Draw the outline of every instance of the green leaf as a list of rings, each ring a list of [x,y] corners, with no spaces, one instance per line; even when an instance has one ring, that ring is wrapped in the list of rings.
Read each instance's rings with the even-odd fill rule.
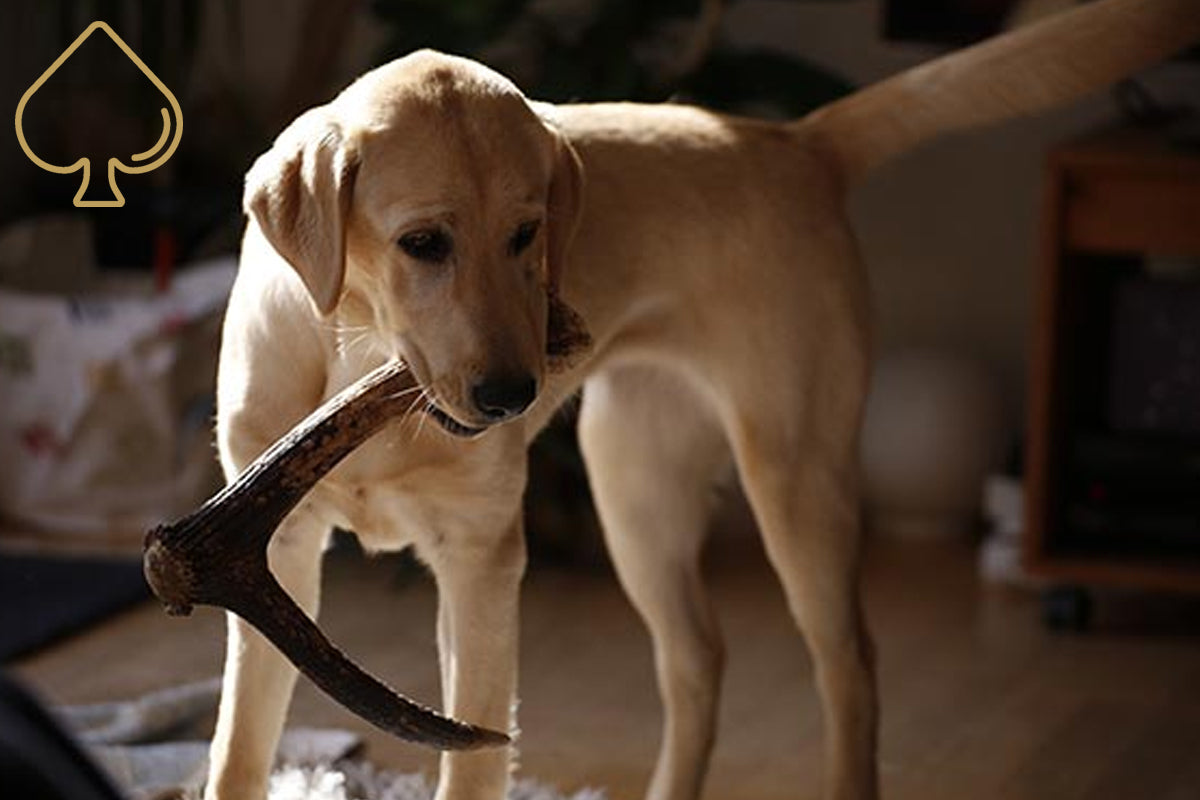
[[[722,50],[715,51],[696,72],[686,78],[678,89],[689,101],[719,110],[734,112],[771,105],[788,116],[800,116],[824,104],[850,93],[855,88],[848,81],[831,71],[807,61],[763,50]]]

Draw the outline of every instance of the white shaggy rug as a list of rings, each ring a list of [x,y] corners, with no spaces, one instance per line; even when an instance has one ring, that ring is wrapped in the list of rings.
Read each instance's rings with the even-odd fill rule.
[[[217,679],[160,690],[135,699],[100,704],[56,708],[57,717],[86,747],[94,758],[130,800],[200,799],[207,768],[208,741],[179,736],[179,731],[215,710],[220,685]],[[383,770],[361,759],[362,741],[357,734],[344,730],[295,728],[285,731],[278,752],[279,759],[269,787],[269,800],[432,800],[435,782],[419,774],[401,774]],[[530,779],[517,779],[511,789],[508,800],[606,800],[602,791],[586,789],[567,795]]]
[[[269,800],[431,800],[434,789],[433,783],[420,774],[400,774],[378,769],[366,762],[348,761],[329,767],[324,766],[310,767],[293,766],[280,768],[272,776],[269,789]],[[586,788],[570,795],[564,795],[552,788],[528,779],[518,779],[510,791],[509,800],[606,800],[603,792]]]

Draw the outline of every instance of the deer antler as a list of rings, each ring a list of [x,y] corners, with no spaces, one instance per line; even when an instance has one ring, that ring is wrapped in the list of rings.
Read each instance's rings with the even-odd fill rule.
[[[404,364],[394,361],[375,370],[316,410],[262,455],[233,482],[191,514],[175,522],[153,528],[145,539],[144,570],[148,583],[171,615],[187,615],[195,604],[215,605],[234,612],[259,630],[311,680],[334,699],[373,724],[401,738],[445,750],[470,749],[508,744],[507,735],[452,720],[395,692],[349,660],[294,602],[269,571],[266,548],[278,524],[312,487],[342,459],[391,420],[413,408],[415,382]]]

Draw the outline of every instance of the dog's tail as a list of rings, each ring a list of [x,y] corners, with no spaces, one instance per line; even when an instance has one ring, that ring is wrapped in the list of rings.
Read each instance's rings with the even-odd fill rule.
[[[820,137],[851,184],[882,163],[942,134],[1036,112],[1091,92],[1177,52],[1200,38],[1200,0],[1099,0],[915,67],[825,106],[795,123]]]

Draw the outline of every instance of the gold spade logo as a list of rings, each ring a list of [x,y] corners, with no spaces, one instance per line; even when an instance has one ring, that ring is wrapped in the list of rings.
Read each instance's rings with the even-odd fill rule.
[[[137,174],[152,171],[168,160],[175,151],[182,135],[182,116],[178,102],[172,93],[108,24],[97,20],[87,27],[74,41],[24,93],[16,109],[15,128],[20,145],[27,156],[40,168],[57,174],[70,174],[82,169],[83,173],[80,187],[73,200],[75,207],[123,207],[125,200],[117,185],[115,175],[117,170],[127,174]],[[36,155],[27,143],[22,126],[22,119],[28,101],[77,49],[85,41],[98,30],[105,32],[166,99],[171,109],[161,108],[163,131],[154,146],[143,152],[131,155],[132,167],[115,157],[109,158],[107,172],[109,185],[115,200],[83,200],[91,177],[91,158],[83,157],[68,166],[59,166],[48,163]]]

